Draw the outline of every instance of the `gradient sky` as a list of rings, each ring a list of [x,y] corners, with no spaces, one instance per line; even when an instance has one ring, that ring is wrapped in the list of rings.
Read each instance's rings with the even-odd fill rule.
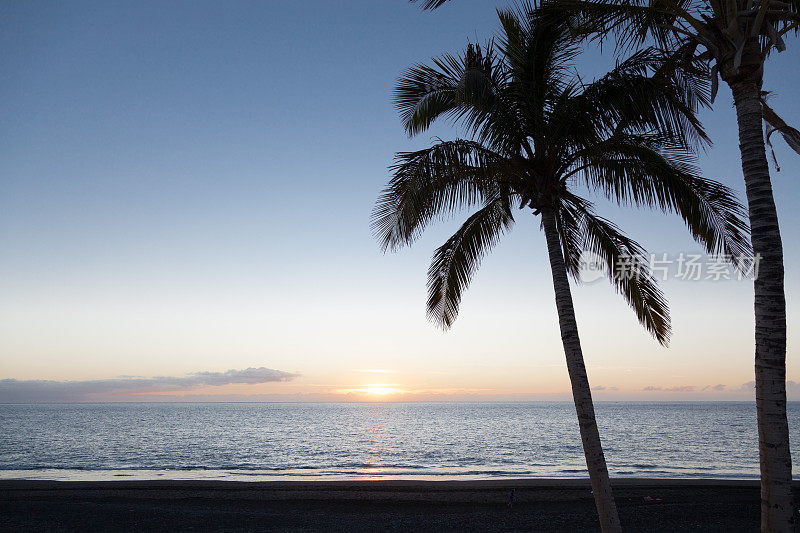
[[[0,330],[0,379],[92,382],[125,376],[174,376],[202,386],[181,388],[184,399],[363,399],[566,398],[569,389],[543,238],[533,217],[521,213],[516,228],[486,260],[463,301],[461,315],[451,332],[438,331],[425,317],[425,276],[431,252],[458,226],[458,218],[434,227],[410,249],[384,256],[369,231],[369,215],[395,152],[427,145],[433,136],[453,137],[454,131],[440,126],[412,141],[405,136],[390,100],[394,82],[404,67],[490,36],[497,27],[493,1],[459,0],[432,14],[402,0],[226,2],[7,2],[0,5]],[[671,280],[661,284],[671,303],[674,332],[671,349],[658,347],[606,282],[577,285],[573,293],[590,377],[600,399],[751,399],[753,372],[752,284],[745,281],[697,282]],[[788,379],[800,381],[792,340],[798,333],[799,246],[797,241],[800,159],[775,135],[775,151],[783,171],[772,175],[784,237],[789,321]],[[715,144],[700,160],[704,172],[743,192],[734,114],[729,90],[722,85],[714,111],[702,115]],[[642,211],[611,209],[600,201],[601,211],[654,253],[699,252],[677,218]],[[794,38],[788,52],[772,57],[764,86],[775,93],[773,108],[796,125],[800,116],[800,44]],[[247,370],[290,372],[288,379],[209,384],[186,375]],[[579,59],[577,68],[591,77],[613,61],[592,48]],[[157,379],[134,397],[149,398]]]

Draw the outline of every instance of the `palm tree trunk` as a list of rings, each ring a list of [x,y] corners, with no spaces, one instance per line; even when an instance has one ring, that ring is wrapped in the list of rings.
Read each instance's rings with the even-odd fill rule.
[[[621,530],[617,509],[614,501],[608,472],[596,420],[590,388],[580,343],[569,282],[556,225],[555,214],[551,211],[542,211],[542,221],[547,243],[562,341],[574,400],[587,467],[602,530],[606,532],[617,532]]]
[[[778,219],[772,191],[762,129],[761,82],[752,78],[731,83],[737,115],[742,165],[746,186],[753,251],[760,260],[757,277],[754,282],[755,300],[755,376],[761,476],[761,530],[767,532],[790,531],[793,512],[791,489],[791,462],[786,405],[786,318],[783,255]]]

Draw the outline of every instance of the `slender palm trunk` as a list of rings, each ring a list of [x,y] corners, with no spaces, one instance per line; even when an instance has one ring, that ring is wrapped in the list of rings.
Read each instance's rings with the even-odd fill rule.
[[[746,186],[753,251],[760,260],[757,278],[754,283],[755,297],[755,376],[761,476],[761,529],[765,532],[790,531],[793,512],[791,489],[792,470],[786,409],[786,318],[783,255],[778,219],[772,191],[762,129],[761,83],[757,80],[746,79],[731,83],[737,115],[742,165]]]
[[[567,365],[580,431],[588,471],[602,530],[606,532],[619,532],[621,528],[617,510],[613,497],[610,480],[597,426],[591,393],[581,347],[567,272],[562,253],[554,214],[550,211],[545,211],[541,213],[547,243],[562,341],[566,357]]]

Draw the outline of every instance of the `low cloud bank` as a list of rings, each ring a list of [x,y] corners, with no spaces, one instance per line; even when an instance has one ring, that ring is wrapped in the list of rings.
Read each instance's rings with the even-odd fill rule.
[[[162,393],[188,391],[205,387],[235,384],[258,384],[272,382],[287,382],[300,375],[263,367],[239,370],[229,370],[225,372],[195,372],[182,377],[173,377],[163,376],[147,378],[137,377],[122,377],[109,379],[76,381],[28,380],[4,379],[0,380],[0,403],[55,402],[74,402],[107,400],[119,396],[147,393]]]
[[[667,392],[694,392],[697,388],[691,385],[686,385],[682,386],[663,387],[655,386],[645,386],[642,390],[646,392],[656,392],[660,391]],[[702,390],[706,390],[705,388]]]
[[[691,394],[691,398],[700,399],[713,394],[720,399],[729,399],[748,400],[753,398],[755,383],[754,381],[749,381],[737,387],[736,386],[730,387],[724,384],[706,385],[701,387],[692,385],[672,386],[665,387],[657,386],[646,386],[641,389],[642,392],[649,393],[682,393]],[[792,380],[787,380],[786,385],[787,396],[792,400],[800,399],[800,383]]]

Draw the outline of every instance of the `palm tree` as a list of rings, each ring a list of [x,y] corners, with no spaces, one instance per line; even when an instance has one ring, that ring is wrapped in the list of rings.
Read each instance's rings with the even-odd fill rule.
[[[561,0],[548,3],[547,8],[555,11],[555,23],[561,23],[568,12],[578,17],[570,23],[580,33],[591,33],[602,39],[614,33],[623,49],[654,42],[678,62],[696,70],[698,62],[703,64],[710,76],[713,103],[720,78],[731,87],[737,116],[742,166],[748,203],[753,251],[760,260],[759,273],[754,282],[755,308],[755,376],[761,475],[762,531],[790,531],[793,517],[791,478],[792,471],[786,408],[786,315],[782,242],[770,178],[762,121],[766,123],[768,135],[778,130],[791,148],[800,153],[800,132],[786,124],[766,103],[762,86],[765,63],[772,50],[784,51],[784,36],[800,29],[800,0]]]
[[[618,531],[620,527],[599,434],[572,301],[569,277],[578,278],[581,251],[589,250],[602,259],[606,274],[634,311],[642,325],[662,344],[669,342],[670,322],[667,304],[642,257],[645,251],[610,221],[597,215],[591,202],[577,194],[575,188],[588,187],[619,203],[653,207],[680,215],[696,239],[709,251],[737,255],[748,252],[747,227],[741,218],[742,210],[730,189],[696,175],[689,146],[706,138],[693,113],[702,94],[675,91],[674,72],[665,67],[662,55],[650,49],[636,53],[606,75],[587,85],[576,75],[572,61],[578,50],[565,26],[543,25],[529,3],[514,11],[498,11],[502,30],[496,40],[483,47],[471,44],[462,55],[442,55],[430,65],[420,64],[404,72],[396,87],[396,103],[406,130],[412,136],[424,131],[440,117],[465,127],[469,138],[435,142],[429,149],[398,153],[391,180],[380,196],[373,212],[373,229],[384,250],[410,245],[429,223],[447,212],[478,208],[434,254],[428,273],[428,316],[444,328],[450,327],[457,316],[460,301],[481,260],[515,222],[514,209],[525,209],[540,219],[546,240],[562,339],[589,475],[603,531]],[[630,263],[633,275],[618,272],[619,265]]]

